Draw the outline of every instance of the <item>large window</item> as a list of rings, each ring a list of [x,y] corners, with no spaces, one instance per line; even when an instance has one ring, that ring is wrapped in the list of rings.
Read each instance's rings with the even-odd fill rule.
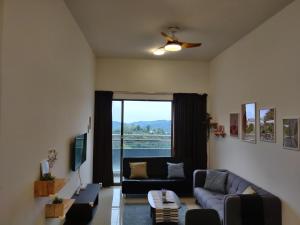
[[[117,101],[113,101],[113,167],[115,180],[115,184],[120,182],[120,177],[121,159],[124,157],[149,157],[160,156],[164,157],[171,156],[171,130],[172,126],[171,117],[171,101],[138,101],[121,100]]]

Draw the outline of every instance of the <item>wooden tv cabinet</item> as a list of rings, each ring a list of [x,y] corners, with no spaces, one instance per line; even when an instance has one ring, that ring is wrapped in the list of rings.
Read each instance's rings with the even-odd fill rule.
[[[100,185],[98,184],[88,184],[85,189],[80,190],[79,196],[75,193],[71,198],[76,200],[75,201],[70,209],[66,215],[66,220],[65,225],[70,225],[68,224],[77,225],[85,225],[89,223],[92,219],[96,210],[98,203],[98,197],[100,189]]]

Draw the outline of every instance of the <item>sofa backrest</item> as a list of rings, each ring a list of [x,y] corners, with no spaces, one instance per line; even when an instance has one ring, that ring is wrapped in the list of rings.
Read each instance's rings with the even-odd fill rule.
[[[249,186],[250,186],[260,195],[270,195],[270,193],[252,183],[237,175],[227,170],[228,174],[226,185],[226,193],[229,194],[240,194]]]
[[[145,157],[141,158],[124,158],[123,161],[123,175],[125,178],[129,178],[131,172],[129,163],[132,162],[147,162],[147,173],[150,179],[151,178],[161,178],[163,179],[167,177],[167,162],[176,162],[174,158],[170,157]]]

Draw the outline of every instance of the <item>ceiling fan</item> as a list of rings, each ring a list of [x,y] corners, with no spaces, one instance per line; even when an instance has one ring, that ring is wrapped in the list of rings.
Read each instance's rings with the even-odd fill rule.
[[[176,38],[176,33],[180,30],[178,27],[174,26],[168,28],[168,33],[170,33],[171,34],[164,33],[166,32],[161,32],[161,35],[165,38],[166,42],[167,43],[163,46],[157,49],[153,52],[153,54],[158,55],[162,55],[166,52],[164,51],[169,51],[173,52],[182,50],[182,48],[191,48],[198,47],[202,45],[201,43],[191,43],[179,41],[177,37]]]

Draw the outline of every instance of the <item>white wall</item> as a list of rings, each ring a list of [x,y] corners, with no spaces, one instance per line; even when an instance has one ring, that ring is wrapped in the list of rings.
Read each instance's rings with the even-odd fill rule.
[[[2,62],[1,58],[2,54],[2,34],[3,18],[4,15],[3,10],[3,0],[0,0],[0,127],[1,125],[1,96],[2,90],[1,86],[2,74]],[[1,143],[1,129],[0,131],[0,145]]]
[[[165,93],[183,92],[207,93],[209,88],[208,81],[208,62],[190,61],[178,61],[156,60],[128,59],[98,59],[96,65],[96,89],[100,90],[123,91],[128,92]]]
[[[60,193],[61,197],[69,197],[75,190],[78,184],[78,179],[75,173],[70,172],[70,143],[74,136],[87,131],[88,117],[93,115],[94,77],[94,56],[85,39],[62,0],[29,0],[25,1],[11,0],[4,0],[4,19],[2,39],[3,47],[1,51],[2,60],[1,105],[1,132],[2,136],[0,164],[1,168],[0,201],[1,207],[0,224],[14,225],[35,224],[45,224],[49,222],[44,219],[44,206],[48,199],[34,198],[33,193],[33,182],[39,178],[39,164],[41,160],[46,158],[48,150],[53,147],[58,151],[58,160],[55,166],[53,174],[57,177],[64,177],[69,179],[68,183]],[[88,152],[87,161],[82,168],[82,176],[85,182],[91,182],[92,170],[92,132],[88,136]]]
[[[282,118],[293,116],[300,117],[300,106],[299,102],[300,96],[299,86],[300,82],[300,69],[299,65],[300,53],[300,1],[297,0],[279,13],[239,41],[213,60],[210,65],[210,78],[212,98],[211,104],[213,115],[217,122],[225,125],[227,134],[229,131],[229,112],[240,112],[241,104],[247,102],[257,102],[257,107],[276,107],[277,115],[277,140],[275,144],[258,141],[258,144],[251,144],[228,136],[224,139],[220,138],[212,138],[211,149],[212,156],[211,161],[213,167],[229,169],[263,187],[281,198],[283,203],[283,225],[300,225],[300,219],[300,152],[282,149]]]

